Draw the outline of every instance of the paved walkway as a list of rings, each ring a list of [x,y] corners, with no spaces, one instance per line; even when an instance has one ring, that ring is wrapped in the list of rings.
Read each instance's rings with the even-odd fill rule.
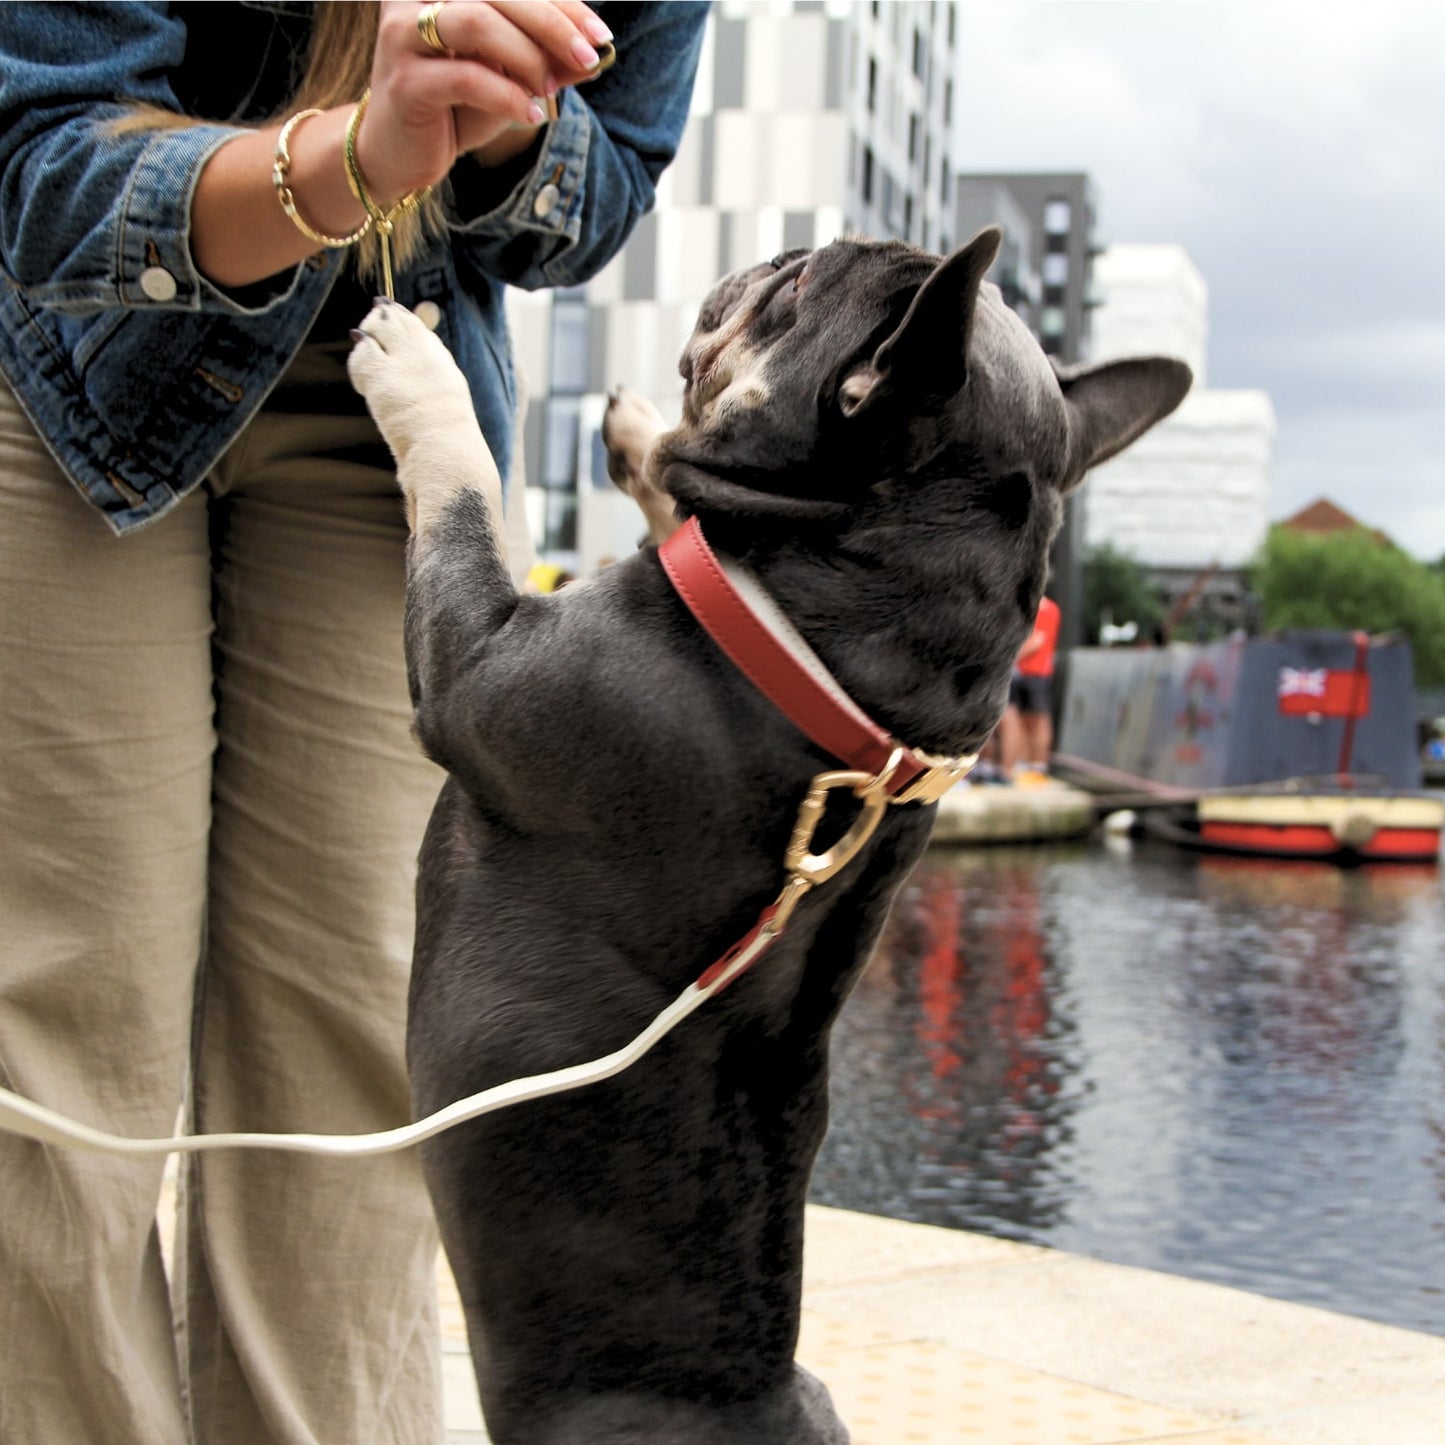
[[[1215,1286],[977,1235],[809,1206],[800,1361],[826,1382],[856,1445],[1410,1445],[1440,1445],[1445,1439],[1445,1339]],[[486,1445],[459,1302],[443,1260],[437,1270],[444,1340],[448,1445]],[[166,1249],[174,1202],[169,1182],[160,1212]]]
[[[809,1210],[803,1329],[798,1358],[826,1382],[857,1445],[1310,1445],[1439,1445],[1445,1438],[1445,1340],[1195,1282],[975,1235],[815,1207]],[[443,1267],[441,1280],[450,1445],[484,1445],[459,1304]]]

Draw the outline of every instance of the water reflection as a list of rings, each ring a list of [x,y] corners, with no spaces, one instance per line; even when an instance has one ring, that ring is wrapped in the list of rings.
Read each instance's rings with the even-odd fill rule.
[[[847,1086],[834,1090],[835,1110],[850,1122],[834,1128],[818,1180],[845,1176],[870,1180],[868,1206],[876,1211],[917,1218],[920,1205],[931,1220],[1025,1238],[1056,1223],[1063,1199],[1049,1183],[1051,1155],[1068,1136],[1069,1118],[1077,1101],[1068,1091],[1071,1024],[1067,992],[1056,986],[1045,935],[1044,901],[1033,860],[1009,852],[990,869],[985,888],[968,886],[966,860],[929,863],[916,874],[834,1040],[834,1072]]]
[[[1028,1240],[1219,1281],[1445,1333],[1445,968],[1439,943],[1445,912],[1437,869],[1353,869],[1081,847],[933,852],[909,883],[873,963],[835,1030],[834,1121],[814,1178],[819,1201]]]

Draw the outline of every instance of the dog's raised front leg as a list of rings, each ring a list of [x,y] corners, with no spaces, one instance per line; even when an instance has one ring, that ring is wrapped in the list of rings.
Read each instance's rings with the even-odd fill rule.
[[[413,535],[408,551],[406,650],[418,736],[435,760],[452,767],[451,702],[474,685],[479,640],[501,629],[519,600],[506,565],[500,474],[478,424],[466,380],[442,342],[401,304],[379,301],[360,326],[347,368],[395,458]]]
[[[453,499],[466,490],[478,493],[488,508],[497,548],[505,546],[500,474],[480,430],[464,376],[440,339],[406,308],[394,302],[379,301],[355,333],[356,344],[348,361],[348,370],[394,456],[412,530],[419,541],[425,541]]]
[[[649,462],[653,442],[669,428],[649,398],[625,386],[620,386],[610,393],[602,425],[602,434],[607,453],[608,473],[615,484],[635,501],[644,514],[652,540],[660,544],[678,527],[673,499],[657,486]]]

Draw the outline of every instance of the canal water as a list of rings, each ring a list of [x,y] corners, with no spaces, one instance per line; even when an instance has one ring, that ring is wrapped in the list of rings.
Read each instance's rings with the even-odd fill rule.
[[[1158,844],[1107,843],[930,851],[903,893],[879,950],[834,1030],[831,1128],[813,1177],[815,1202],[1038,1243],[1445,1335],[1445,893],[1436,868],[1277,863],[1193,855]]]

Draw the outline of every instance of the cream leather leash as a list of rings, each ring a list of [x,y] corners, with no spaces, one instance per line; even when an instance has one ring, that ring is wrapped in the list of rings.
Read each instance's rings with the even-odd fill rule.
[[[891,804],[932,803],[971,769],[976,757],[938,758],[898,743],[855,705],[749,572],[715,556],[693,518],[660,548],[661,564],[685,604],[721,648],[806,736],[850,767],[815,775],[803,800],[784,859],[787,881],[750,930],[671,1002],[627,1045],[594,1061],[505,1083],[459,1100],[410,1125],[370,1134],[226,1133],[136,1139],[96,1130],[0,1087],[0,1128],[49,1145],[124,1155],[151,1155],[231,1148],[259,1148],[342,1157],[363,1157],[404,1149],[496,1110],[596,1083],[619,1074],[639,1060],[672,1029],[761,958],[783,933],[798,902],[814,887],[830,879],[859,853]],[[848,788],[863,806],[847,833],[822,854],[812,853],[812,839],[832,790]]]
[[[413,1124],[375,1133],[352,1135],[264,1133],[225,1133],[175,1136],[166,1138],[131,1138],[92,1128],[6,1090],[0,1088],[0,1128],[46,1144],[121,1155],[150,1155],[232,1148],[263,1148],[320,1155],[357,1157],[381,1154],[408,1148],[453,1127],[505,1107],[599,1082],[626,1070],[652,1048],[670,1030],[747,968],[774,940],[759,937],[704,987],[694,981],[627,1046],[594,1061],[503,1084],[462,1099]]]

